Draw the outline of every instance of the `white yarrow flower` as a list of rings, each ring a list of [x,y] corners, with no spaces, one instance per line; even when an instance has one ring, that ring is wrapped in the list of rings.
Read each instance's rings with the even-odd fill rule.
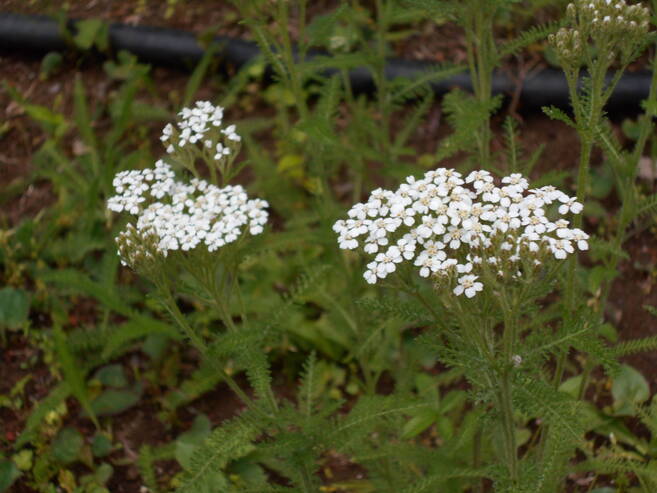
[[[127,212],[137,217],[136,224],[129,226],[139,233],[154,235],[158,238],[157,249],[164,257],[172,250],[190,251],[202,245],[212,252],[225,245],[235,241],[246,231],[253,235],[261,234],[268,219],[267,202],[260,199],[249,199],[241,185],[220,188],[203,180],[194,179],[189,184],[175,180],[175,175],[168,164],[158,160],[154,169],[120,172],[114,177],[113,184],[117,194],[108,200],[108,208],[115,212]]]
[[[517,266],[533,265],[539,269],[547,255],[562,259],[573,253],[575,246],[580,250],[588,249],[588,235],[582,231],[569,229],[569,221],[561,217],[551,220],[547,216],[545,206],[555,202],[559,203],[559,214],[578,213],[582,210],[581,204],[552,186],[530,189],[527,179],[518,173],[501,178],[502,186],[497,186],[492,175],[484,170],[474,171],[464,178],[454,170],[441,168],[426,173],[423,178],[408,177],[396,191],[374,190],[366,203],[356,203],[347,213],[348,219],[340,219],[333,226],[340,248],[353,250],[361,246],[367,254],[375,255],[374,261],[369,264],[364,276],[368,282],[374,283],[395,271],[398,263],[408,261],[418,268],[420,277],[432,277],[443,280],[453,279],[452,274],[461,275],[453,292],[471,297],[483,289],[483,283],[477,280],[485,264],[495,265],[498,270],[516,263],[512,272],[499,274],[506,279],[516,279],[525,275]],[[520,262],[528,256],[532,262]]]
[[[466,297],[471,298],[475,296],[477,292],[483,290],[483,285],[481,282],[477,282],[478,276],[472,275],[466,275],[458,279],[458,285],[454,288],[453,292],[458,296],[462,294],[466,294]]]

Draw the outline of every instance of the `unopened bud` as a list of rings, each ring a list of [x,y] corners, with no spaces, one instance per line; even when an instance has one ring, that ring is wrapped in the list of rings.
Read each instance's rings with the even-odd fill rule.
[[[566,12],[566,16],[569,21],[574,22],[575,22],[576,16],[576,9],[574,4],[570,3],[567,7]]]

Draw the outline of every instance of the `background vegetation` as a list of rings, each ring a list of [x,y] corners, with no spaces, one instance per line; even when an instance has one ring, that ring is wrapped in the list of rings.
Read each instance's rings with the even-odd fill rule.
[[[516,437],[520,457],[542,469],[530,470],[532,491],[651,492],[657,488],[657,414],[652,403],[657,383],[652,350],[657,347],[657,314],[654,180],[657,145],[651,124],[654,107],[607,120],[602,104],[589,113],[548,111],[553,120],[525,112],[517,98],[491,96],[489,75],[498,67],[521,81],[533,68],[559,64],[556,50],[545,41],[558,27],[567,2],[525,1],[461,2],[375,0],[371,2],[198,2],[142,0],[123,4],[68,2],[62,14],[88,18],[71,37],[71,50],[35,59],[19,54],[3,54],[0,216],[0,358],[0,491],[134,492],[139,491],[279,491],[287,487],[304,491],[481,491],[504,490],[504,475],[495,464],[501,448],[486,396],[479,394],[471,365],[434,343],[432,331],[446,316],[426,300],[431,286],[368,286],[362,279],[363,259],[339,251],[331,225],[377,186],[394,187],[404,178],[442,165],[465,171],[482,167],[496,173],[525,172],[536,186],[551,184],[576,193],[582,154],[588,154],[584,229],[596,237],[590,252],[563,275],[566,296],[537,297],[534,324],[546,331],[540,338],[527,336],[525,357],[537,371],[518,375],[532,394],[517,394]],[[157,137],[179,109],[203,98],[223,106],[244,140],[239,161],[246,165],[236,180],[271,204],[270,230],[238,264],[247,311],[245,330],[215,346],[209,358],[183,338],[165,307],[151,293],[150,284],[119,264],[114,239],[123,222],[105,210],[117,171],[150,167],[164,152]],[[216,31],[257,40],[264,55],[238,71],[219,73],[211,51],[188,75],[149,66],[125,52],[110,52],[105,22],[111,19],[194,29],[203,42]],[[207,341],[223,331],[225,323],[216,307],[198,300],[193,284],[182,278],[176,304]],[[269,433],[245,425],[259,409],[247,409],[226,384],[226,374],[248,390],[249,397],[277,403],[290,428]],[[418,80],[387,79],[384,59],[394,55],[435,61],[435,67]],[[473,76],[474,95],[456,89],[438,100],[427,85],[468,68]],[[531,462],[546,423],[553,430],[572,426],[578,439],[556,438],[541,461]],[[357,94],[349,85],[347,72],[365,66],[376,85],[371,95]],[[61,6],[8,1],[8,11],[55,13]],[[647,68],[654,55],[650,38],[647,50],[629,69]],[[302,62],[305,53],[318,47],[331,55]],[[230,318],[245,323],[245,316],[235,307]],[[562,325],[564,308],[578,316]],[[555,385],[537,386],[547,374]]]

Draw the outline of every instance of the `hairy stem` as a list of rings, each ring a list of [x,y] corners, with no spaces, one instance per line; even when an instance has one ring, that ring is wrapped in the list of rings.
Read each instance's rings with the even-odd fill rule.
[[[382,137],[380,141],[380,149],[386,157],[389,156],[390,139],[389,103],[388,84],[385,73],[386,57],[386,35],[388,27],[387,22],[387,5],[381,0],[376,0],[376,71],[377,99],[381,119]]]
[[[613,240],[613,251],[621,250],[620,249],[626,236],[626,230],[629,225],[627,209],[630,207],[630,201],[624,196],[623,190],[628,190],[632,185],[638,171],[639,162],[653,129],[653,125],[652,120],[655,115],[645,111],[639,121],[639,136],[633,150],[631,159],[635,166],[634,172],[629,180],[632,180],[624,188],[622,183],[619,183],[621,195],[621,209],[618,215],[620,219]],[[653,60],[653,68],[650,87],[648,96],[645,107],[649,108],[653,107],[657,101],[657,56]],[[600,300],[600,309],[604,313],[611,287],[611,281],[608,281],[603,284]],[[613,255],[609,266],[610,270],[615,271],[619,260],[618,255]],[[657,0],[654,0],[655,7],[657,10]]]
[[[478,81],[476,93],[479,100],[483,103],[487,103],[491,100],[492,92],[491,80],[493,67],[493,62],[492,58],[494,47],[494,43],[492,31],[492,15],[482,9],[477,9],[475,16],[476,41],[477,45],[476,53],[478,70],[477,69]],[[490,162],[490,143],[491,133],[488,119],[482,126],[480,130],[480,167],[483,169],[488,169]]]
[[[513,417],[513,411],[510,372],[506,371],[501,380],[500,385],[499,400],[500,410],[502,414],[505,439],[505,445],[508,470],[512,484],[516,485],[518,480],[517,449],[515,434],[515,427]]]
[[[180,310],[169,288],[163,286],[161,290],[164,300],[166,308],[183,331],[190,339],[195,347],[199,350],[203,357],[206,357],[207,350],[207,346],[197,333],[190,325],[185,317]],[[241,399],[244,404],[251,408],[254,408],[254,403],[239,386],[235,381],[225,370],[221,365],[215,364],[216,368],[220,371],[222,376],[231,390]]]
[[[476,431],[474,436],[473,455],[473,468],[476,470],[481,467],[481,457],[482,447],[483,431],[481,427],[478,427],[477,431]],[[476,482],[474,486],[474,493],[484,493],[484,485],[483,481],[480,477]]]
[[[292,45],[288,28],[289,24],[289,19],[288,2],[278,2],[279,7],[277,11],[277,22],[283,50],[281,54],[284,60],[285,67],[289,88],[292,92],[299,115],[302,120],[307,119],[309,113],[303,88],[301,76],[298,70],[299,64],[303,63],[304,51],[298,53],[300,60],[295,60],[295,56]],[[305,8],[302,8],[300,14],[305,16]],[[301,23],[302,30],[305,25],[305,18]]]
[[[304,493],[314,493],[316,490],[314,486],[314,482],[312,478],[312,473],[309,468],[307,464],[304,459],[304,463],[301,469],[302,489]]]
[[[518,475],[517,445],[515,435],[514,412],[512,398],[512,379],[510,362],[511,362],[517,337],[517,312],[515,300],[510,304],[505,301],[503,309],[504,311],[504,320],[502,373],[499,384],[499,404],[502,415],[505,438],[505,445],[509,474],[513,485],[517,485]]]

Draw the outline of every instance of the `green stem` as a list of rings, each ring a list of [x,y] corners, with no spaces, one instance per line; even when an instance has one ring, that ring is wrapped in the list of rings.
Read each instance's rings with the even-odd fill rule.
[[[208,159],[206,159],[206,163],[208,163],[208,168],[210,172],[211,178],[211,183],[217,186],[223,186],[223,183],[219,183],[217,175],[217,172],[214,165],[214,160]]]
[[[378,379],[372,375],[369,369],[369,366],[366,361],[362,358],[358,358],[358,363],[360,367],[363,374],[364,379],[366,395],[372,396],[376,394],[376,387]]]
[[[193,344],[199,351],[204,358],[207,354],[207,346],[192,327],[190,326],[185,317],[180,310],[170,290],[167,286],[160,286],[165,302],[165,306],[176,322],[187,336],[189,337]],[[254,403],[248,396],[239,386],[235,380],[227,373],[223,367],[215,362],[212,363],[219,371],[229,387],[240,399],[246,406],[252,409],[256,409]]]
[[[305,61],[303,59],[304,53],[299,53],[301,60],[295,60],[291,41],[288,30],[289,22],[288,1],[278,2],[279,7],[277,11],[277,20],[283,48],[282,53],[289,87],[293,94],[299,115],[302,120],[306,119],[308,115],[308,110],[304,93],[302,81],[297,67]],[[305,11],[301,14],[305,14]]]
[[[502,414],[505,437],[505,444],[508,468],[511,481],[514,486],[518,483],[518,474],[517,446],[515,434],[514,413],[512,398],[512,385],[511,362],[517,338],[517,305],[515,297],[510,304],[504,295],[501,299],[503,305],[504,317],[503,350],[503,356],[502,363],[503,367],[500,382],[499,400],[500,410]]]
[[[312,477],[312,474],[308,466],[305,462],[304,458],[304,463],[301,469],[302,490],[306,493],[315,493],[316,491]]]
[[[475,32],[477,75],[477,83],[475,86],[475,92],[477,97],[481,103],[487,103],[491,100],[492,92],[491,80],[492,74],[492,58],[494,47],[494,41],[492,37],[492,15],[480,8],[475,11]],[[488,169],[490,162],[490,136],[491,134],[489,120],[487,120],[480,129],[480,167],[484,169]]]
[[[482,445],[483,431],[481,427],[478,427],[477,431],[476,431],[474,436],[473,455],[473,469],[478,470],[481,466],[481,459]],[[474,489],[475,493],[484,493],[484,484],[482,479],[478,479],[475,484]]]
[[[235,283],[236,288],[235,291],[236,291],[240,307],[240,313],[243,324],[248,325],[248,316],[245,303],[244,304],[244,299],[238,282]]]
[[[387,17],[384,4],[382,0],[376,0],[376,8],[377,16],[376,23],[377,27],[376,46],[376,56],[377,54],[376,67],[377,97],[381,119],[382,132],[381,134],[383,138],[380,142],[381,151],[387,151],[390,143],[390,137],[388,111],[388,86],[385,74],[386,52],[386,47]],[[388,152],[384,152],[384,156],[388,156]]]
[[[511,481],[514,486],[516,485],[518,480],[517,449],[515,434],[515,428],[513,416],[513,407],[512,400],[510,371],[506,370],[501,380],[500,384],[499,403],[502,414],[505,437],[505,444],[507,460],[507,465]]]
[[[573,71],[565,70],[566,79],[568,83],[570,98],[581,139],[581,149],[578,167],[577,190],[577,200],[584,205],[587,195],[589,167],[593,144],[591,124],[594,120],[596,93],[598,88],[596,82],[597,78],[594,73],[592,90],[593,96],[588,115],[584,115],[581,101],[579,97],[577,85],[579,70]],[[563,324],[571,324],[575,315],[575,281],[578,262],[577,256],[573,255],[568,260],[566,277],[564,289],[564,305]],[[559,387],[563,378],[568,354],[568,349],[562,349],[557,356],[555,369],[552,380],[552,384],[555,389]],[[539,449],[539,457],[542,457],[547,439],[548,429],[544,427],[540,432]],[[582,228],[583,214],[575,216],[574,222],[575,228]]]
[[[591,79],[591,98],[588,108],[583,108],[582,101],[579,97],[577,86],[578,71],[572,72],[566,71],[571,101],[581,141],[581,149],[578,167],[577,188],[577,201],[584,205],[588,196],[590,164],[595,132],[601,117],[601,112],[605,102],[604,87],[604,80],[607,68],[604,63],[590,61],[588,66],[593,67]],[[571,324],[576,314],[575,280],[578,263],[578,257],[574,255],[569,258],[565,285],[564,324]],[[553,388],[558,388],[563,378],[569,350],[561,350],[557,357],[555,372],[553,376]],[[587,363],[579,392],[580,396],[584,395],[587,378],[590,371]],[[538,454],[542,454],[547,438],[547,429],[542,429]],[[583,213],[574,217],[574,228],[581,228],[583,223]],[[588,113],[583,112],[588,109]]]
[[[626,230],[628,226],[628,214],[627,210],[630,206],[630,202],[629,198],[622,196],[629,191],[632,186],[637,172],[640,159],[645,149],[646,144],[652,132],[653,128],[652,119],[654,115],[650,114],[646,111],[641,117],[639,124],[639,136],[632,154],[631,162],[635,163],[635,170],[625,187],[623,189],[623,183],[618,184],[621,194],[621,209],[618,217],[620,218],[613,242],[613,251],[619,251],[623,242],[626,237]],[[657,101],[657,56],[653,61],[654,68],[652,72],[651,82],[648,97],[646,101],[646,108],[651,108]],[[604,282],[599,305],[601,311],[603,314],[611,288],[611,282]],[[618,255],[613,255],[609,267],[610,271],[616,271],[619,259]],[[635,206],[633,200],[631,206]]]
[[[192,343],[200,353],[204,356],[207,349],[207,346],[203,340],[189,324],[179,308],[169,288],[167,287],[161,286],[161,290],[165,302],[164,305],[167,310]]]
[[[593,136],[595,129],[599,122],[600,112],[598,108],[600,95],[604,78],[603,68],[593,69],[592,84],[592,97],[590,103],[588,115],[583,115],[580,100],[577,92],[576,79],[572,75],[568,77],[570,94],[572,104],[575,109],[575,114],[580,131],[581,149],[578,167],[577,190],[577,200],[584,205],[588,195],[588,183],[590,162],[593,145]],[[565,289],[565,312],[564,317],[565,323],[572,323],[572,319],[575,315],[575,280],[578,263],[578,256],[574,255],[569,258]],[[555,388],[559,386],[562,379],[568,352],[562,350],[557,358],[557,362],[553,382]],[[583,214],[575,215],[574,222],[575,228],[582,228]]]
[[[431,314],[435,321],[438,326],[444,326],[442,319],[440,318],[438,314],[427,300],[425,299],[417,288],[411,287],[409,292],[420,301],[420,302]]]
[[[581,153],[578,168],[577,191],[577,200],[584,205],[588,195],[588,182],[590,161],[593,144],[590,134],[583,136]],[[583,221],[583,214],[575,215],[574,223],[576,228],[581,228]],[[572,258],[577,258],[573,256]]]
[[[618,186],[621,197],[621,208],[618,215],[619,219],[612,243],[612,253],[620,250],[626,235],[626,230],[629,225],[628,216],[628,208],[635,206],[634,197],[627,197],[626,193],[633,193],[632,187],[639,161],[652,130],[652,116],[646,112],[642,115],[640,123],[640,133],[632,154],[632,162],[636,163],[634,172],[629,179],[625,178],[626,183],[619,181]],[[578,398],[583,399],[585,395],[594,365],[591,360],[587,360],[585,364],[581,382],[578,393]],[[605,310],[611,290],[612,282],[607,280],[603,285],[597,309],[599,317],[604,317]],[[648,99],[648,106],[657,99],[657,71],[653,69]],[[610,271],[616,271],[620,256],[612,254],[607,266]],[[613,87],[623,73],[620,69],[614,78]],[[617,165],[623,165],[619,161]],[[616,164],[612,162],[612,167]]]
[[[221,319],[228,330],[233,331],[237,330],[237,329],[233,321],[228,307],[225,302],[225,298],[230,299],[230,295],[232,292],[232,286],[228,286],[226,290],[226,282],[230,282],[232,281],[225,279],[231,275],[224,269],[220,279],[219,285],[217,285],[216,274],[217,266],[212,266],[206,274],[205,285],[209,292],[219,312]]]
[[[584,398],[589,381],[590,377],[592,371],[594,366],[591,360],[587,360],[585,364],[584,369],[582,375],[582,379],[578,391],[578,399],[581,400]]]

